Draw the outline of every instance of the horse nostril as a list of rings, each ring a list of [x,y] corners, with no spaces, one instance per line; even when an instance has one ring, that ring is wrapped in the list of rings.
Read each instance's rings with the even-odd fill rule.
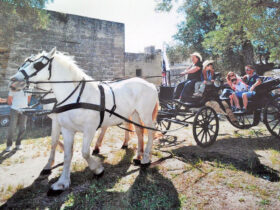
[[[17,80],[14,76],[14,78],[9,79],[14,82],[14,81],[18,81]]]

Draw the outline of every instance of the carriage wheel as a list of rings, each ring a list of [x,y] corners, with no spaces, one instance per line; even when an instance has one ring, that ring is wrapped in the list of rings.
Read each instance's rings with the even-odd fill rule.
[[[280,104],[276,102],[269,102],[266,106],[264,110],[264,123],[266,126],[269,132],[273,135],[280,139]]]
[[[158,122],[157,125],[157,129],[164,131],[163,133],[162,131],[162,134],[166,134],[170,128],[171,126],[171,122],[163,120],[162,120]]]
[[[198,145],[202,147],[206,147],[209,146],[214,143],[217,137],[219,128],[219,120],[217,114],[214,109],[210,107],[204,106],[197,112],[194,119],[193,128],[193,135]]]
[[[230,117],[227,116],[228,121],[235,127],[241,129],[247,129],[252,127],[259,123],[257,122],[259,121],[257,115],[259,115],[260,114],[255,111],[254,113],[249,113],[235,114],[235,116],[237,120],[237,122],[231,120]]]

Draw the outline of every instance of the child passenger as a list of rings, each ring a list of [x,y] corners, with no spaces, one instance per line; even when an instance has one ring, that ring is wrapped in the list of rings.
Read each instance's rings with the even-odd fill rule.
[[[195,91],[194,96],[200,97],[202,96],[206,86],[208,83],[208,85],[213,83],[214,81],[214,70],[213,65],[214,61],[212,60],[207,60],[203,62],[203,66],[202,75],[203,80],[195,83]]]
[[[246,110],[242,110],[239,103],[239,99],[237,98],[242,98],[243,93],[246,93],[248,90],[248,85],[246,85],[243,81],[239,80],[238,81],[236,77],[234,77],[231,79],[232,87],[234,91],[232,94],[232,96],[234,103],[236,107],[236,109],[233,105],[233,111],[238,112],[243,112]]]

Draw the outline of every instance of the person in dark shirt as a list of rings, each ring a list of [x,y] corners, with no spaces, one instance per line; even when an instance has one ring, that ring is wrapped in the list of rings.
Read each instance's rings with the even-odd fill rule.
[[[179,99],[183,102],[188,101],[188,99],[192,96],[194,89],[195,83],[201,79],[202,61],[202,57],[199,53],[195,52],[196,53],[191,54],[191,59],[193,64],[183,72],[180,74],[183,75],[188,74],[188,77],[186,81],[179,83],[175,89],[173,96],[173,99]]]
[[[256,87],[262,83],[261,79],[260,78],[255,72],[255,68],[251,65],[246,65],[245,68],[246,74],[243,78],[243,80],[248,86],[248,90],[250,91],[242,93],[243,105],[243,111],[247,112],[246,111],[248,103],[248,99],[252,98],[252,97],[257,93],[254,91]]]

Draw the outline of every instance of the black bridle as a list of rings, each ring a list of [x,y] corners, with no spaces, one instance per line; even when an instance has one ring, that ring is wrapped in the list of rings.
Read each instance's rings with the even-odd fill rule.
[[[19,72],[23,74],[25,80],[28,82],[31,77],[35,76],[43,69],[48,65],[49,76],[48,80],[50,80],[51,76],[52,63],[53,59],[54,58],[49,58],[45,56],[41,56],[41,57],[35,60],[31,60],[30,58],[27,59],[23,65],[19,68]],[[25,66],[27,62],[33,63],[33,67],[36,71],[33,73],[29,75],[28,75],[24,69],[20,70],[21,68],[21,67]],[[41,62],[45,59],[48,61],[45,63]],[[43,59],[39,62],[37,62],[35,61],[41,60],[39,59]]]

